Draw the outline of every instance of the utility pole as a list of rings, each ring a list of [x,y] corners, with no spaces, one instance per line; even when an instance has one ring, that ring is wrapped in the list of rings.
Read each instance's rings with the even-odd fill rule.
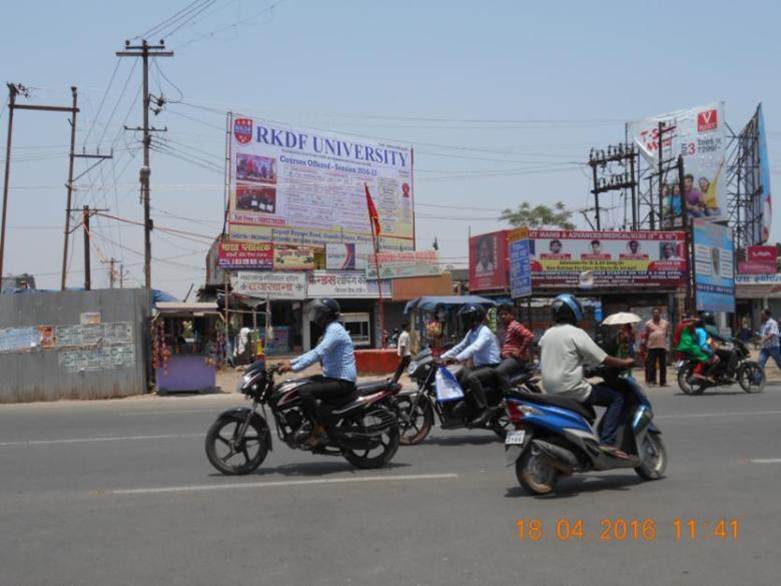
[[[75,98],[73,106],[59,106],[24,104],[16,104],[16,95],[21,94],[25,97],[29,97],[29,92],[27,88],[21,84],[16,84],[8,83],[9,93],[9,117],[7,141],[5,168],[5,178],[3,194],[2,215],[2,225],[0,228],[0,276],[2,275],[4,266],[5,238],[7,214],[8,192],[9,183],[13,124],[14,113],[16,109],[25,110],[59,112],[70,112],[74,117],[78,109],[75,104]],[[75,92],[75,87],[70,88]]]
[[[122,263],[120,263],[119,276],[120,284],[120,288],[124,288],[124,268]]]
[[[144,207],[145,253],[145,286],[147,291],[151,291],[151,233],[153,226],[150,216],[150,170],[149,151],[151,140],[150,131],[160,131],[149,127],[149,118],[150,100],[148,79],[149,63],[149,57],[173,57],[174,53],[166,50],[162,39],[158,45],[149,45],[144,38],[141,45],[130,45],[129,41],[125,41],[125,50],[115,53],[120,57],[141,57],[143,66],[142,75],[143,105],[143,127],[132,129],[143,131],[143,165],[139,174],[141,198]]]
[[[589,210],[594,212],[596,231],[602,231],[601,213],[607,208],[600,206],[599,195],[606,192],[631,190],[632,196],[632,209],[633,213],[632,230],[637,230],[634,196],[637,184],[634,171],[634,163],[639,154],[638,150],[631,144],[622,143],[617,145],[608,145],[607,150],[599,149],[591,149],[588,163],[592,170],[593,188],[591,192],[594,196],[594,207]],[[627,162],[630,166],[630,172],[626,171]],[[612,165],[618,166],[617,171]],[[594,224],[588,222],[593,228]]]
[[[83,225],[84,245],[84,271],[85,275],[84,280],[84,287],[87,291],[91,290],[91,268],[90,263],[91,259],[90,248],[90,232],[89,228],[90,210],[89,205],[83,205],[83,217],[82,221]]]
[[[114,289],[115,283],[115,275],[114,268],[117,261],[113,257],[108,261],[109,267],[109,283],[110,289]]]

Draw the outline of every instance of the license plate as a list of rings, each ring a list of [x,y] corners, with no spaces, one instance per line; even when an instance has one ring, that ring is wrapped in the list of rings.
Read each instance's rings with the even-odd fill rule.
[[[520,430],[518,431],[511,431],[507,433],[505,440],[505,445],[522,445],[524,441],[526,430]]]

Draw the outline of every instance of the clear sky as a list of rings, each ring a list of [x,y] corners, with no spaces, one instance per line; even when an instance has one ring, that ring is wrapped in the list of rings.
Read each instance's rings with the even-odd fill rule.
[[[574,209],[588,206],[589,175],[582,165],[591,149],[623,140],[623,121],[724,99],[728,123],[738,131],[761,100],[764,104],[775,193],[781,183],[781,83],[778,73],[780,3],[771,1],[645,2],[556,2],[428,0],[383,2],[352,0],[204,0],[202,13],[171,34],[173,24],[162,31],[176,57],[161,59],[150,80],[153,94],[162,93],[172,101],[153,123],[168,130],[162,152],[152,152],[152,205],[156,225],[212,236],[222,228],[225,112],[229,109],[289,123],[392,139],[415,146],[415,184],[418,248],[428,248],[436,235],[445,263],[465,265],[467,234],[500,228],[499,210],[519,204],[563,201]],[[113,56],[125,40],[144,33],[190,4],[187,0],[117,2],[78,0],[69,3],[44,1],[6,5],[0,40],[2,81],[20,82],[34,89],[30,102],[69,105],[71,84],[80,91],[79,148],[113,150],[115,157],[79,180],[75,203],[109,208],[114,215],[141,220],[137,180],[140,161],[138,136],[121,128],[140,124],[140,66]],[[35,273],[42,288],[59,286],[69,130],[64,114],[17,111],[5,271]],[[202,283],[206,240],[154,232],[153,285],[178,295]],[[93,231],[102,256],[120,259],[127,267],[129,284],[143,282],[143,228],[96,218]],[[81,234],[76,236],[68,283],[75,286],[83,282]],[[107,286],[107,271],[94,259],[93,286]],[[772,241],[781,240],[781,218],[775,218]],[[8,113],[4,107],[0,123],[3,146]]]

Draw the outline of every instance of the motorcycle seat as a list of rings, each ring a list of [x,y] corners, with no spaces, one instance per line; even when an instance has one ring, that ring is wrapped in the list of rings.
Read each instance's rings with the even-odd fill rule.
[[[568,398],[553,395],[530,393],[513,389],[509,394],[510,398],[517,399],[527,402],[553,406],[573,411],[579,414],[592,423],[596,418],[596,413],[592,406],[583,404]]]
[[[377,392],[381,391],[387,388],[391,381],[388,380],[383,380],[381,381],[373,381],[361,383],[357,384],[357,392],[359,396],[363,396],[373,394]]]

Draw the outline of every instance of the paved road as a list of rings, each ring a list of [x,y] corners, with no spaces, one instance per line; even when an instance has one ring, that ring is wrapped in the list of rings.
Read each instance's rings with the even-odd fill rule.
[[[488,432],[435,432],[424,445],[401,449],[392,467],[381,471],[356,471],[340,459],[318,458],[277,445],[258,474],[239,479],[217,476],[204,457],[201,438],[218,411],[241,401],[236,396],[152,399],[89,403],[0,407],[0,583],[4,585],[49,584],[325,584],[634,584],[728,584],[777,585],[781,554],[781,386],[772,386],[759,396],[739,392],[688,397],[669,391],[651,391],[657,417],[671,456],[666,479],[644,484],[631,472],[581,476],[564,480],[556,497],[526,497],[517,486],[512,469],[503,467],[503,449]],[[602,519],[654,519],[657,533],[655,541],[599,541]],[[673,523],[676,518],[704,521],[737,520],[741,529],[737,540],[703,536],[677,543]],[[556,521],[564,516],[572,522],[583,520],[584,537],[561,541],[556,538]],[[539,541],[519,539],[517,520],[541,521],[546,532]]]

